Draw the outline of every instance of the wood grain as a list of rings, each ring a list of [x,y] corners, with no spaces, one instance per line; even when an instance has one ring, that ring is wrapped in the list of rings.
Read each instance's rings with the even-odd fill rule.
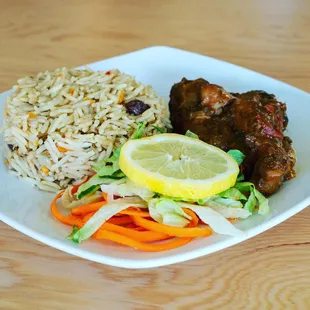
[[[0,16],[0,92],[9,89],[19,77],[62,66],[76,66],[153,45],[168,45],[200,53],[228,61],[274,77],[310,92],[310,2],[306,0],[199,1],[195,0],[126,1],[38,0],[0,0],[1,7]],[[310,209],[308,208],[284,223],[248,241],[212,255],[181,264],[149,270],[127,270],[103,266],[74,257],[43,245],[15,231],[4,224],[0,224],[0,309],[70,309],[78,310],[99,309],[135,309],[139,310],[178,309],[310,309]]]

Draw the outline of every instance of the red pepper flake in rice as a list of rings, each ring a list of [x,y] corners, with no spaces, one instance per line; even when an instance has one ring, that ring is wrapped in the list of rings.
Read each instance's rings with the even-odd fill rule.
[[[108,71],[104,74],[109,75],[112,73],[109,71]]]

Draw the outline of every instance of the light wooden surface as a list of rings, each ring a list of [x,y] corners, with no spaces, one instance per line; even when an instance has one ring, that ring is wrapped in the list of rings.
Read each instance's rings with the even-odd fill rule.
[[[230,1],[178,0],[142,1],[113,0],[64,1],[0,0],[0,92],[9,89],[19,77],[62,66],[76,66],[153,45],[170,45],[222,59],[269,75],[310,92],[310,0],[266,0]],[[143,310],[178,309],[310,309],[310,207],[284,223],[248,241],[212,255],[181,264],[149,270],[126,270],[104,266],[74,257],[43,245],[23,235],[4,224],[0,223],[0,309],[66,309],[70,310],[101,309],[139,309]]]

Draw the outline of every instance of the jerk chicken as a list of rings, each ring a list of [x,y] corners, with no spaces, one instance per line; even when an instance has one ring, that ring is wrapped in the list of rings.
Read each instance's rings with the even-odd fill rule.
[[[246,180],[253,182],[258,190],[266,195],[271,195],[279,189],[283,182],[295,177],[294,165],[296,161],[291,139],[283,134],[288,122],[286,111],[286,105],[276,100],[275,96],[259,90],[250,91],[242,94],[234,93],[229,93],[220,86],[212,84],[201,78],[196,80],[188,80],[183,78],[181,82],[174,85],[171,90],[169,104],[172,124],[174,132],[182,134],[189,130],[197,134],[201,140],[227,151],[231,149],[237,149],[246,154],[246,158],[241,168]]]

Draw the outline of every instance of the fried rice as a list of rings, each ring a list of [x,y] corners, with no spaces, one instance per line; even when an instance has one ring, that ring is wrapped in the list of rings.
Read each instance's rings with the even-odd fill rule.
[[[86,177],[92,174],[91,166],[96,162],[106,159],[112,154],[113,150],[127,141],[141,122],[146,122],[144,135],[148,136],[156,133],[156,127],[166,130],[170,128],[168,107],[164,100],[158,97],[151,86],[146,86],[136,80],[133,76],[122,74],[119,70],[103,71],[93,71],[87,68],[81,70],[64,68],[60,68],[52,72],[39,73],[35,78],[30,76],[20,79],[14,89],[14,93],[6,99],[3,131],[5,143],[5,161],[7,166],[15,175],[28,181],[42,190],[53,192],[66,188],[69,184],[82,182]],[[148,107],[140,114],[130,112],[125,104],[138,100]]]

